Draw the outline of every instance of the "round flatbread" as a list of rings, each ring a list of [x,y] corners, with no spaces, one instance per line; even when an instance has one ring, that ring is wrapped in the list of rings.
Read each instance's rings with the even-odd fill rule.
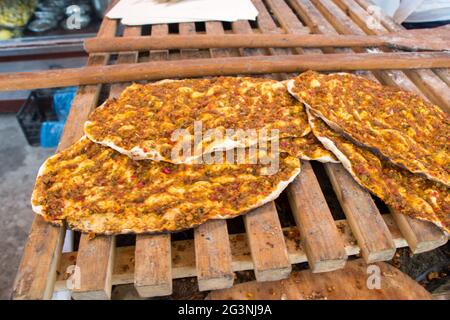
[[[392,87],[386,87],[356,75],[344,73],[332,74],[320,74],[316,72],[308,71],[289,81],[287,85],[289,91],[328,124],[332,128],[359,145],[365,146],[388,159],[393,163],[406,169],[413,173],[422,174],[428,178],[446,185],[450,186],[450,117],[437,106],[425,101],[415,94]]]
[[[44,219],[58,225],[66,224],[70,229],[99,234],[148,233],[173,232],[191,228],[212,219],[223,219],[237,216],[277,198],[282,191],[300,172],[300,163],[298,159],[285,154],[273,155],[263,150],[259,150],[255,157],[244,157],[244,163],[235,164],[234,160],[219,164],[178,165],[148,160],[136,161],[109,148],[95,143],[84,137],[67,149],[51,157],[41,166],[32,196],[32,206],[35,213],[42,215]]]
[[[324,121],[309,112],[311,126],[314,134],[327,148],[333,152],[347,170],[359,184],[378,197],[397,212],[401,213],[414,218],[434,223],[448,233],[450,232],[450,190],[446,186],[410,172],[380,158],[368,149],[356,145],[328,127]]]
[[[130,86],[115,100],[108,100],[91,114],[84,127],[85,133],[92,141],[108,146],[136,160],[148,159],[178,163],[193,163],[204,154],[220,150],[253,146],[265,131],[268,141],[278,138],[306,136],[310,131],[303,105],[288,93],[283,83],[268,79],[243,77],[220,77],[211,79],[167,80],[147,85],[135,84]],[[177,151],[180,142],[187,143],[192,147],[189,154],[184,153],[180,155]]]
[[[326,149],[321,143],[314,135],[312,132],[307,135],[303,137],[299,137],[287,138],[281,139],[279,143],[279,148],[280,152],[284,152],[290,155],[301,159],[310,161],[313,160],[318,161],[324,163],[339,163],[339,160],[335,157],[333,153]]]

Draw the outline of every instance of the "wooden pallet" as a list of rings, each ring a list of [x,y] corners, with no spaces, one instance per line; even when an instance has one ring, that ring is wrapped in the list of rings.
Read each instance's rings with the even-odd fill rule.
[[[398,247],[409,247],[413,253],[428,251],[447,243],[448,237],[432,224],[410,219],[393,211],[387,213],[377,205],[371,195],[358,186],[340,164],[313,165],[304,161],[302,172],[285,192],[292,219],[296,223],[283,228],[274,201],[242,217],[246,232],[230,235],[228,228],[230,221],[210,221],[194,230],[192,239],[176,240],[170,234],[137,236],[132,246],[116,246],[116,237],[102,236],[90,240],[88,235],[81,235],[77,252],[61,253],[65,230],[46,223],[38,216],[34,220],[14,285],[13,299],[50,299],[55,291],[67,291],[66,281],[68,266],[77,265],[80,275],[79,287],[71,291],[74,299],[109,299],[113,285],[133,283],[141,296],[148,297],[171,295],[173,279],[196,276],[200,290],[214,290],[233,286],[234,271],[253,270],[257,281],[284,279],[289,275],[293,264],[308,262],[313,272],[324,272],[342,268],[348,256],[360,254],[367,263],[390,260]],[[369,5],[365,0],[252,0],[259,11],[258,22],[239,21],[229,24],[214,22],[151,26],[151,35],[160,36],[175,32],[182,34],[206,33],[211,35],[227,33],[245,34],[258,33],[272,34],[283,33],[304,33],[306,27],[314,33],[329,34],[379,34],[398,31],[402,28],[383,15],[378,29],[370,29],[366,24],[370,17],[367,9]],[[264,49],[157,50],[142,54],[132,52],[120,53],[114,63],[137,63],[150,60],[207,59],[222,57],[293,54],[298,55],[360,52],[363,48],[316,49],[288,48]],[[417,93],[448,111],[450,110],[450,72],[446,69],[438,70],[423,69],[412,71],[376,71],[362,73],[367,77],[385,84],[394,85]],[[100,92],[109,88],[99,85],[81,86],[74,101],[58,150],[68,147],[83,134],[83,124],[90,112],[98,105]],[[121,31],[116,21],[104,19],[97,36],[105,40],[117,36],[148,36],[148,27],[126,27]],[[114,56],[102,54],[90,54],[87,65],[96,66],[109,64]],[[109,96],[116,96],[125,84],[112,84]],[[341,207],[346,219],[336,220],[336,207]],[[269,77],[282,80],[291,75],[270,73]],[[327,182],[331,185],[333,191],[323,192]]]

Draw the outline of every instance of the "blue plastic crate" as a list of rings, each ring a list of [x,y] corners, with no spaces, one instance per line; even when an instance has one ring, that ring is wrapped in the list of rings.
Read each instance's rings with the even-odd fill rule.
[[[42,123],[40,131],[40,145],[43,147],[52,148],[57,147],[63,131],[65,123],[64,122],[54,121],[47,121]]]

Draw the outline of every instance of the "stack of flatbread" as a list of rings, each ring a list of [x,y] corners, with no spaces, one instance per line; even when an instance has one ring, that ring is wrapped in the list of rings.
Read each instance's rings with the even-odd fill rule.
[[[268,79],[244,77],[224,77],[205,79],[166,80],[150,84],[134,84],[125,89],[119,97],[108,100],[91,114],[84,126],[85,136],[69,148],[49,158],[40,168],[32,198],[33,210],[49,222],[85,232],[107,234],[172,232],[194,227],[210,219],[233,218],[277,198],[284,188],[301,172],[301,159],[325,162],[341,162],[359,183],[399,212],[433,222],[448,231],[449,205],[448,182],[449,163],[448,154],[448,117],[437,108],[408,93],[381,86],[352,75],[321,75],[314,72],[307,72],[285,83]]]
[[[325,75],[309,71],[289,81],[287,85],[289,92],[306,105],[310,125],[314,134],[324,146],[334,154],[357,182],[382,200],[394,210],[414,218],[432,222],[449,233],[450,227],[450,159],[449,155],[450,117],[438,107],[425,101],[418,96],[392,87],[386,87],[356,75],[342,73]]]
[[[222,77],[210,79],[167,80],[145,85],[135,84],[130,86],[116,99],[108,100],[91,114],[84,127],[86,135],[71,147],[49,158],[40,169],[32,197],[33,210],[48,221],[80,231],[101,234],[172,232],[194,227],[210,219],[221,219],[234,217],[275,199],[300,172],[300,158],[337,162],[336,158],[320,144],[311,132],[304,106],[289,94],[284,84],[273,80],[256,78]],[[184,152],[174,152],[179,142],[188,147]],[[182,139],[174,141],[173,134],[178,131]],[[258,135],[244,134],[246,130],[255,130]],[[267,132],[262,146],[260,132]],[[276,168],[270,172],[275,162]]]

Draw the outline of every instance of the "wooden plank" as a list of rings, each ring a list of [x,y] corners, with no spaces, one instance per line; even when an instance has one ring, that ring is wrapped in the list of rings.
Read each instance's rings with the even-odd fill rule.
[[[138,237],[136,241],[134,271],[134,286],[141,297],[150,297],[170,295],[172,292],[172,280],[171,265],[172,261],[171,254],[170,235],[143,235]]]
[[[143,80],[158,80],[168,78],[184,77],[219,76],[242,74],[262,74],[282,72],[298,72],[310,69],[318,71],[370,70],[437,68],[450,68],[450,54],[445,52],[381,52],[376,54],[372,53],[362,53],[351,55],[340,53],[325,55],[310,55],[307,60],[297,55],[276,56],[233,57],[210,59],[186,59],[158,62],[151,61],[138,64],[127,64],[64,69],[29,72],[3,73],[0,79],[0,91],[20,90],[78,85],[85,85]]]
[[[138,62],[138,56],[139,56],[138,52],[128,52],[119,54],[117,59],[116,64],[133,63]],[[130,83],[122,83],[116,84],[111,85],[109,97],[111,98],[118,97],[125,88]],[[136,36],[141,34],[141,27],[134,27],[128,26],[124,28],[123,37],[129,37]]]
[[[57,267],[62,248],[65,233],[65,229],[53,226],[43,220],[40,216],[36,216],[33,222],[31,230],[27,241],[19,268],[14,283],[12,297],[14,299],[50,299],[52,296]],[[100,85],[80,87],[75,97],[58,148],[58,152],[68,147],[80,138],[83,134],[83,129],[79,124],[84,122],[97,103]],[[113,37],[116,31],[117,23],[113,20],[105,19],[102,23],[97,36],[102,38]],[[90,66],[106,64],[110,55],[91,55],[86,64]]]
[[[274,202],[270,202],[264,206],[255,210],[244,216],[244,220],[255,272],[255,276],[258,281],[270,281],[282,279],[288,277],[292,268],[288,258],[287,251],[282,232],[280,223]],[[232,23],[233,32],[237,34],[249,34],[254,33],[247,20]],[[240,51],[241,55],[252,56],[263,54],[263,50],[253,49],[245,49]]]
[[[234,276],[231,265],[231,252],[227,229],[226,225],[226,221],[220,220],[213,220],[194,229],[195,256],[198,285],[200,291],[221,289],[233,286]]]
[[[413,72],[405,71],[405,73],[429,98],[433,102],[448,112],[450,112],[450,89],[444,81],[434,74],[432,70],[422,69]],[[365,10],[353,0],[342,0],[336,2],[355,22],[362,30],[365,34],[372,35],[383,35],[391,31],[381,25],[379,28],[372,28],[366,23],[369,21],[370,17],[369,13]],[[397,28],[390,30],[393,31],[399,30]]]
[[[79,300],[103,300],[111,298],[112,279],[112,270],[114,262],[115,244],[115,237],[105,236],[100,236],[90,239],[88,235],[83,234],[80,240],[76,266],[77,266],[76,272],[79,277],[80,283],[79,287],[74,288],[72,292],[72,298]]]
[[[442,81],[444,81],[449,87],[450,85],[450,69],[434,69],[433,71],[440,77]]]
[[[404,215],[391,210],[392,215],[408,244],[412,253],[416,254],[429,251],[446,244],[449,238],[436,226],[428,222],[418,220],[410,218]]]
[[[271,15],[268,11],[264,3],[260,0],[252,0],[253,4],[258,9],[257,23],[259,30],[264,34],[277,34],[281,33],[280,29],[273,20]],[[269,48],[268,50],[271,55],[286,55],[293,54],[294,50],[286,48]],[[276,75],[278,80],[284,80],[297,76],[293,73],[288,74],[284,73],[279,75]]]
[[[56,274],[56,269],[58,265],[63,243],[65,233],[65,229],[53,226],[43,220],[41,216],[36,216],[33,222],[27,241],[13,287],[12,299],[17,300],[21,299],[34,300],[50,299],[52,297]]]
[[[391,260],[395,254],[396,248],[389,230],[384,221],[369,193],[357,184],[348,172],[339,164],[327,164],[326,169],[334,190],[360,247],[363,258],[368,263]]]
[[[194,246],[194,240],[181,240],[172,242],[172,273],[173,279],[176,279],[196,276],[196,268]],[[116,248],[116,256],[114,260],[114,265],[112,281],[113,285],[120,285],[134,283],[135,253],[135,247],[132,246]],[[244,232],[243,234],[230,234],[230,240],[232,256],[232,265],[233,271],[253,270],[253,263],[247,240],[247,236]],[[297,227],[289,227],[283,229],[287,250],[291,264],[295,264],[307,262],[307,257],[301,242],[300,236]],[[345,248],[347,255],[356,255],[360,253],[360,249],[346,220],[334,221],[345,243]],[[67,290],[66,283],[67,274],[65,272],[68,267],[76,263],[77,256],[77,252],[63,253],[58,271],[57,281],[55,287],[55,291],[62,291]],[[382,215],[382,216],[392,235],[397,248],[407,247],[408,245],[390,214]]]
[[[210,56],[214,58],[222,57],[239,56],[239,53],[237,49],[216,49],[214,48],[209,50],[210,52]],[[225,32],[223,28],[222,23],[217,21],[210,21],[212,22],[207,22],[205,23],[206,33],[209,34],[224,34]]]
[[[135,265],[134,284],[136,289],[141,297],[149,297],[169,295],[172,293],[171,239],[170,234],[162,234],[158,235],[137,235],[136,240]],[[168,59],[168,50],[151,51],[149,59],[155,61],[165,60]],[[152,35],[168,35],[168,25],[153,25],[151,31]]]
[[[110,299],[111,295],[111,277],[114,254],[115,241],[114,236],[104,237],[97,237],[91,240],[89,235],[83,233],[81,236],[79,250],[79,257],[77,266],[80,272],[81,286],[73,291],[72,295],[74,299]],[[133,63],[137,61],[137,53],[120,53],[117,59],[117,64],[129,63]],[[124,85],[118,84],[111,85],[110,98],[117,97],[123,89]],[[140,28],[134,27],[127,27],[124,31],[124,37],[140,35]]]
[[[309,162],[302,161],[302,172],[288,188],[287,193],[292,212],[299,230],[303,245],[305,249],[312,272],[324,272],[339,269],[344,267],[347,257],[343,240],[336,226],[323,194]]]
[[[379,261],[391,260],[395,252],[395,246],[388,229],[369,193],[360,187],[341,165],[333,164],[325,164],[325,167],[339,201],[361,248],[363,258],[368,263]],[[298,0],[293,5],[294,9],[312,25],[320,25],[321,29],[317,31],[331,34],[337,33],[320,14],[314,6],[308,1]],[[365,75],[372,80],[377,80],[370,72]],[[346,50],[348,53],[352,50]]]
[[[349,261],[344,269],[319,275],[307,270],[296,271],[287,279],[279,281],[262,283],[251,281],[238,284],[232,288],[209,293],[205,300],[309,300],[313,299],[332,300],[432,300],[432,295],[417,282],[388,263],[378,263],[374,266],[379,267],[380,280],[382,284],[382,290],[376,290],[364,284],[368,283],[368,269],[370,272],[370,266],[360,259]]]
[[[398,213],[391,210],[392,215],[396,217],[396,220],[400,222],[399,227],[413,250],[423,250],[420,248],[427,248],[432,249],[442,245],[442,233],[437,232],[435,226],[430,223],[417,223],[411,218],[402,216]],[[333,2],[326,0],[318,0],[315,4],[320,11],[336,29],[339,33],[354,34],[363,34],[360,28],[351,20]],[[414,92],[420,95],[425,99],[429,100],[404,73],[400,71],[391,70],[385,72],[379,73],[380,77],[391,85],[396,85],[406,90]],[[408,220],[407,224],[404,220]]]
[[[288,277],[292,269],[289,259],[285,242],[281,226],[275,206],[274,202],[270,202],[265,205],[250,212],[244,218],[248,242],[253,263],[253,267],[257,281],[271,281],[283,279]]]
[[[178,24],[179,28],[179,34],[182,35],[191,35],[196,33],[195,25],[196,24],[192,22],[190,23],[180,23]],[[184,50],[180,50],[181,56],[182,59],[187,58],[185,59],[193,58],[197,58],[201,55],[199,55],[199,50],[195,49],[182,49]],[[147,38],[152,40],[152,37]]]

